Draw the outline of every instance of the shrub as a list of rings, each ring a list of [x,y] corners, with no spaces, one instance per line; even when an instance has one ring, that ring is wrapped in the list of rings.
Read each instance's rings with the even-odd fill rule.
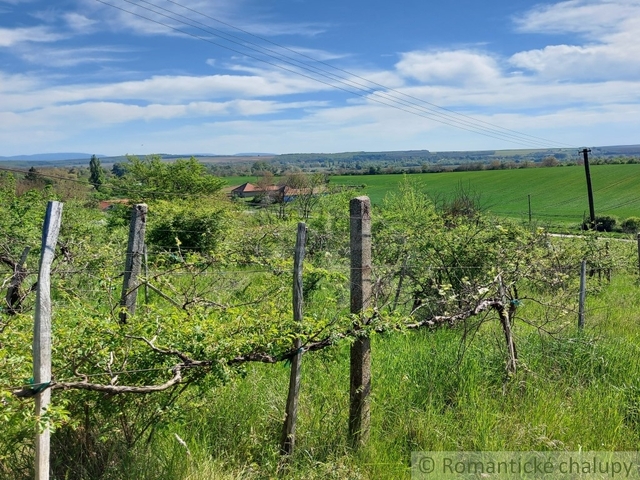
[[[164,250],[177,250],[182,249],[207,253],[214,250],[224,235],[226,219],[226,210],[215,203],[208,204],[203,202],[198,203],[182,202],[166,202],[162,201],[154,204],[150,209],[150,220],[147,238],[149,244]]]
[[[617,221],[616,217],[608,216],[596,216],[595,221],[596,228],[595,229],[596,231],[605,232],[610,232],[614,231]],[[585,220],[582,225],[582,230],[590,230],[590,220]]]
[[[621,223],[621,227],[624,233],[636,233],[640,232],[640,217],[629,217]]]

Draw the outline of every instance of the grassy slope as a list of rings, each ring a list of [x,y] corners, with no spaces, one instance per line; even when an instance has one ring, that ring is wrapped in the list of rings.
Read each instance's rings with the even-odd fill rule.
[[[528,195],[531,195],[533,218],[539,222],[579,223],[588,209],[585,175],[583,167],[546,168],[429,174],[414,174],[409,177],[422,185],[427,193],[436,199],[450,196],[461,188],[479,195],[481,204],[496,214],[518,218],[528,218]],[[634,165],[596,165],[591,168],[596,215],[614,215],[622,219],[632,216],[640,216],[640,199],[637,194],[640,183],[640,164]],[[402,179],[402,175],[367,175],[363,176],[331,176],[331,183],[338,185],[367,185],[363,192],[371,197],[373,203],[381,202],[387,191],[395,188]],[[255,177],[228,177],[229,185],[238,185],[246,181],[255,182]]]
[[[519,323],[515,326],[521,363],[518,375],[506,383],[501,333],[495,320],[484,325],[461,359],[459,355],[461,331],[445,329],[373,337],[372,433],[368,446],[355,455],[346,445],[349,353],[346,344],[329,351],[306,354],[304,360],[296,451],[288,467],[281,464],[277,449],[288,379],[288,369],[270,365],[251,365],[245,378],[212,391],[212,400],[201,398],[196,407],[183,405],[183,422],[160,434],[152,444],[153,455],[143,454],[144,461],[131,465],[128,478],[147,479],[274,478],[351,478],[390,479],[410,477],[409,462],[411,450],[635,450],[640,441],[640,358],[638,354],[640,301],[635,278],[614,275],[613,283],[589,297],[587,326],[583,335],[575,330],[575,312],[553,323],[568,323],[564,331],[554,339]],[[531,318],[539,314],[535,304],[527,303],[519,315]],[[172,434],[177,433],[192,450],[189,457]]]
[[[531,195],[533,217],[540,220],[580,221],[588,207],[584,168],[578,167],[559,167],[530,169],[447,173],[414,175],[410,177],[423,185],[426,191],[435,198],[449,196],[460,188],[479,194],[481,203],[496,214],[518,217],[528,216],[528,195]],[[640,212],[640,201],[637,194],[640,181],[640,165],[605,165],[591,167],[594,193],[594,201],[597,215],[638,216]],[[395,186],[403,177],[396,175],[382,175],[361,177],[333,177],[331,182],[347,184],[366,183],[366,191],[374,203],[381,201],[387,191]]]

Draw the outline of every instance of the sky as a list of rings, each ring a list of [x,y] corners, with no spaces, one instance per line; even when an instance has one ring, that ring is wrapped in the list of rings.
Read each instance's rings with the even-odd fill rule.
[[[83,152],[107,155],[166,153],[176,154],[297,153],[425,149],[433,151],[567,147],[572,148],[640,143],[640,0],[574,0],[540,3],[522,0],[393,0],[103,0],[0,0],[0,156],[58,152]]]

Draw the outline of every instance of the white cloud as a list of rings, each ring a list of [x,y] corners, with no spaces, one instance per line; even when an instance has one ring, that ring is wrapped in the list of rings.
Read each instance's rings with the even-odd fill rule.
[[[249,23],[243,24],[242,29],[250,32],[256,35],[265,36],[277,36],[286,35],[307,36],[312,37],[325,32],[329,27],[329,25],[313,23],[278,23],[267,21],[260,23]]]
[[[514,66],[535,72],[544,78],[559,80],[572,80],[583,79],[587,80],[632,79],[638,78],[640,74],[640,44],[619,45],[613,44],[605,44],[603,45],[553,45],[540,49],[520,52],[512,56],[510,60]]]
[[[175,35],[179,33],[170,27],[178,28],[182,27],[179,21],[167,18],[168,12],[180,10],[169,2],[154,2],[167,11],[154,7],[129,3],[118,4],[117,8],[91,0],[77,0],[79,9],[77,13],[89,19],[99,20],[101,28],[115,32],[125,32],[136,35]],[[197,10],[207,5],[201,1],[194,1],[189,3],[191,9]],[[218,4],[229,5],[227,1],[213,1],[210,6],[212,7]],[[185,14],[183,9],[181,14]],[[187,28],[182,26],[183,30]]]
[[[463,88],[451,85],[424,85],[401,89],[404,92],[434,104],[470,114],[481,114],[487,111],[496,113],[505,112],[519,112],[534,115],[543,112],[578,106],[636,103],[640,102],[640,81],[620,81],[581,83],[540,82],[539,80],[521,76],[502,78],[491,85]]]
[[[6,109],[21,111],[68,103],[81,103],[89,101],[106,101],[172,104],[200,101],[210,101],[214,99],[242,99],[247,100],[263,97],[276,97],[288,95],[315,92],[331,88],[301,77],[285,75],[279,72],[263,72],[261,75],[163,76],[154,76],[143,80],[96,84],[68,84],[61,86],[45,86],[35,80],[24,84],[23,88],[15,81],[16,90],[6,91],[0,85],[0,104]]]
[[[280,50],[274,46],[274,50],[282,52],[285,55],[304,62],[314,61],[312,60],[325,61],[341,59],[351,56],[349,54],[332,52],[320,49],[316,49],[294,46],[288,46]],[[297,53],[301,55],[296,55]]]
[[[402,54],[401,59],[396,65],[397,72],[406,77],[413,78],[425,83],[466,84],[481,84],[493,81],[501,76],[497,61],[490,55],[466,50],[453,50],[445,51],[430,52],[416,51]]]
[[[12,5],[17,5],[31,3],[38,0],[0,0],[1,3],[4,3]]]
[[[40,48],[26,49],[22,51],[21,58],[26,61],[42,66],[47,66],[59,68],[76,66],[91,63],[105,65],[103,64],[123,60],[116,55],[124,52],[123,48],[107,47],[60,48]]]
[[[250,117],[277,113],[287,110],[312,109],[325,106],[325,102],[283,102],[252,100],[233,100],[225,102],[215,102],[201,101],[178,104],[161,104],[157,103],[145,105],[128,104],[120,102],[99,101],[47,106],[20,113],[12,112],[0,112],[0,123],[10,129],[18,127],[33,130],[49,125],[56,125],[85,130],[98,129],[113,125],[139,121],[148,122],[162,120],[188,119],[192,121],[205,117],[235,118],[237,116]]]
[[[613,31],[617,31],[624,22],[639,15],[640,4],[639,0],[571,0],[550,4],[539,5],[528,11],[523,15],[515,17],[514,21],[519,31],[530,33],[539,33],[560,34],[577,33],[596,38]]]
[[[60,34],[54,33],[48,28],[40,26],[36,27],[16,28],[14,29],[0,28],[0,47],[12,47],[18,44],[32,42],[53,42],[59,40],[64,37]]]
[[[325,31],[328,26],[314,23],[278,23],[269,18],[259,21],[248,22],[245,7],[248,0],[194,0],[187,3],[159,0],[153,2],[154,6],[145,3],[120,5],[115,8],[89,0],[77,0],[83,12],[88,18],[99,18],[102,24],[112,31],[126,31],[131,34],[146,35],[183,35],[177,30],[192,31],[195,35],[207,37],[207,33],[199,28],[230,31],[235,35],[244,35],[230,25],[238,25],[244,30],[256,35],[292,35],[313,36]],[[254,9],[251,16],[256,19],[257,15]],[[185,21],[196,27],[185,26]]]
[[[89,33],[91,28],[95,26],[98,22],[85,16],[75,12],[69,12],[65,14],[64,13],[63,17],[70,28],[75,31],[81,33]]]
[[[515,21],[521,31],[532,33],[580,33],[587,39],[586,43],[570,45],[550,45],[543,48],[516,53],[510,60],[512,65],[535,73],[543,78],[567,81],[582,79],[591,81],[617,79],[636,79],[640,74],[640,43],[637,38],[640,27],[640,0],[603,0],[599,1],[571,0],[551,5],[536,7]]]
[[[36,77],[23,74],[8,74],[0,71],[0,95],[15,94],[20,95],[27,94],[30,92],[42,87],[41,81]],[[3,105],[4,109],[13,108],[8,105],[4,105],[0,100],[0,105]]]

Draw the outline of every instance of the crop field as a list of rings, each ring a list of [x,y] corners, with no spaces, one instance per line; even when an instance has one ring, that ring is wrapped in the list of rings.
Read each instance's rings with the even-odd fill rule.
[[[500,216],[528,219],[529,195],[531,200],[532,219],[542,224],[579,225],[588,212],[587,191],[584,168],[576,167],[537,168],[527,169],[415,174],[409,176],[436,202],[451,197],[461,190],[477,197],[483,208]],[[640,164],[626,165],[596,165],[591,167],[596,215],[612,215],[622,219],[633,216],[640,216]],[[380,204],[388,192],[395,190],[403,175],[363,175],[359,176],[331,176],[332,185],[365,185],[361,192],[370,197],[373,204]],[[256,177],[228,177],[228,185],[238,185],[244,182],[256,182]]]

